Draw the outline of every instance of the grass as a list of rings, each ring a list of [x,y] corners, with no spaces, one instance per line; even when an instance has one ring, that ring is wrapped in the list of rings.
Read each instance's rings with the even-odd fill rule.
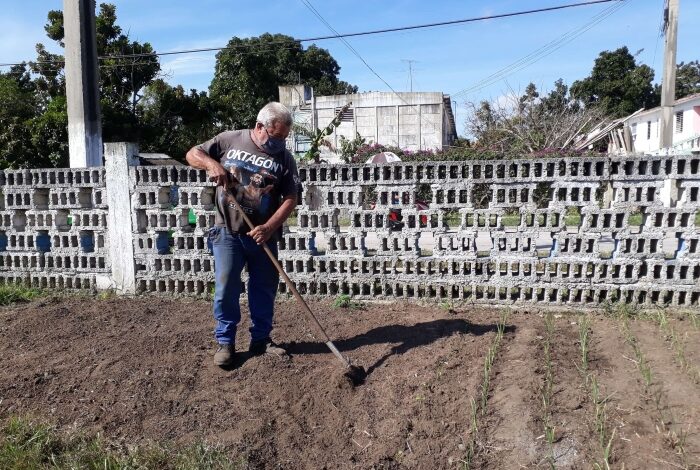
[[[678,333],[668,320],[665,310],[659,309],[652,317],[664,334],[666,339],[671,345],[674,351],[674,359],[681,368],[696,384],[700,384],[700,371],[690,363],[685,352],[685,345]]]
[[[643,222],[643,215],[640,213],[634,213],[629,216],[628,221],[628,225],[633,226],[641,226]]]
[[[694,329],[699,330],[700,328],[700,316],[697,312],[693,311],[688,311],[687,313],[687,317],[688,317]]]
[[[581,366],[580,370],[585,380],[586,385],[589,386],[590,398],[594,409],[593,426],[598,437],[598,441],[601,452],[602,464],[598,462],[593,463],[593,468],[609,470],[612,457],[613,445],[616,430],[614,427],[611,434],[607,420],[607,414],[606,410],[607,398],[603,398],[600,392],[600,388],[594,373],[588,371],[590,349],[591,327],[590,316],[584,315],[579,318],[579,343],[581,355]]]
[[[353,300],[351,296],[346,294],[342,294],[335,299],[333,303],[333,307],[353,310],[354,309],[364,309],[364,304],[361,302]]]
[[[612,446],[616,431],[615,427],[610,435],[607,423],[606,403],[607,399],[601,396],[599,387],[596,377],[590,374],[589,378],[591,398],[595,410],[594,425],[599,441],[603,461],[602,465],[596,462],[594,465],[595,468],[609,470],[612,456]]]
[[[644,354],[640,347],[637,339],[631,331],[629,327],[629,316],[621,316],[619,320],[620,322],[620,329],[625,340],[632,349],[635,355],[635,362],[644,380],[645,388],[648,390],[652,383],[653,379],[652,371]]]
[[[576,206],[571,206],[567,208],[564,218],[564,223],[567,227],[580,226],[582,217],[579,208]]]
[[[201,469],[233,470],[246,467],[243,459],[231,460],[221,448],[201,443],[194,444],[178,449],[165,445],[156,444],[126,447],[112,444],[107,442],[99,436],[91,437],[80,434],[70,434],[60,433],[55,427],[27,419],[14,417],[7,420],[0,431],[0,468],[5,470],[56,469],[101,469],[105,470],[150,469],[196,470]]]
[[[640,347],[637,339],[629,329],[629,320],[631,316],[639,313],[627,304],[615,304],[610,310],[619,317],[620,327],[626,342],[631,346],[634,352],[638,369],[644,380],[646,394],[652,399],[658,414],[657,431],[663,432],[667,443],[671,449],[677,453],[684,463],[683,468],[688,468],[685,444],[687,433],[683,429],[679,428],[670,408],[665,404],[666,396],[662,383],[652,387],[653,375],[647,360]],[[665,321],[661,319],[656,321]]]
[[[454,228],[458,227],[461,223],[461,214],[453,211],[454,212],[449,212],[444,218],[444,223],[445,223],[451,228],[455,227]]]
[[[502,216],[502,223],[504,227],[515,227],[520,225],[520,214],[515,214],[509,215],[507,214]]]
[[[5,284],[0,286],[0,305],[3,306],[9,305],[20,302],[27,302],[42,295],[42,292],[38,289],[26,287],[19,284]]]
[[[505,332],[505,327],[509,313],[506,311],[501,314],[497,328],[496,334],[486,354],[484,362],[484,374],[480,389],[480,399],[478,402],[472,398],[471,401],[471,427],[466,456],[460,461],[463,469],[468,470],[472,468],[474,458],[477,452],[478,426],[479,416],[483,417],[486,413],[488,401],[488,395],[490,384],[491,370],[495,359],[498,353],[503,336]]]

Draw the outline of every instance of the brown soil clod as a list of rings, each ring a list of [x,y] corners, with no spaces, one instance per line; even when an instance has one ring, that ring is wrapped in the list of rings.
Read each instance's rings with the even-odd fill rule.
[[[358,386],[364,384],[367,374],[366,370],[363,367],[359,366],[350,365],[343,375],[344,379],[349,382],[352,387]]]

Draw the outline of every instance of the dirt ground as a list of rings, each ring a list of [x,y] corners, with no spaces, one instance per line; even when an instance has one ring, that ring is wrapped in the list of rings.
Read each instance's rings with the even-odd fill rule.
[[[159,298],[107,299],[60,297],[0,309],[0,419],[30,415],[58,425],[62,429],[101,433],[114,442],[133,444],[151,440],[187,443],[201,440],[224,445],[233,458],[247,462],[247,468],[322,469],[420,469],[465,468],[470,441],[476,445],[470,468],[548,468],[550,454],[557,468],[590,468],[603,462],[603,450],[588,382],[580,370],[579,313],[556,314],[551,345],[553,388],[551,415],[556,438],[550,447],[544,436],[542,393],[545,378],[544,349],[545,317],[535,310],[511,312],[490,375],[487,406],[472,424],[472,401],[480,402],[485,356],[495,338],[500,311],[474,307],[453,310],[405,303],[371,304],[362,310],[336,309],[328,302],[310,303],[342,352],[370,372],[366,383],[354,389],[340,386],[341,369],[292,299],[278,302],[274,338],[289,349],[292,358],[238,356],[236,367],[226,371],[213,366],[210,305],[203,301]],[[700,385],[679,365],[676,353],[657,326],[649,320],[633,320],[630,328],[653,373],[653,385],[646,386],[617,319],[592,313],[589,372],[597,377],[604,403],[606,435],[613,433],[611,468],[700,468]],[[672,318],[673,324],[681,333],[689,368],[700,366],[700,333],[686,320]],[[246,323],[239,329],[237,350],[247,350],[248,333]]]

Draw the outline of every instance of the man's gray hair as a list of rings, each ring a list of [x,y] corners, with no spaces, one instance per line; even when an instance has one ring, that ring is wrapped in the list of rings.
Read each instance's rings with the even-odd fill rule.
[[[285,106],[278,102],[270,102],[263,107],[259,112],[257,117],[257,121],[263,124],[267,128],[273,127],[274,123],[277,122],[281,123],[288,127],[292,127],[292,116],[289,110]]]

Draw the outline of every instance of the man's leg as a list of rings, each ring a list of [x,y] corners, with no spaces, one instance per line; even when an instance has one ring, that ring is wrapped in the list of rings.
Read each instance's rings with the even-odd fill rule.
[[[272,327],[275,299],[279,281],[279,276],[275,267],[262,247],[256,244],[252,238],[246,236],[241,238],[246,248],[249,275],[248,290],[249,305],[252,324],[250,330],[252,343],[260,342],[269,339]],[[277,242],[268,242],[268,246],[276,258],[277,254]]]
[[[235,341],[236,327],[240,320],[240,310],[239,299],[241,291],[241,272],[245,263],[245,258],[239,235],[229,233],[227,229],[218,226],[212,237],[212,248],[215,265],[215,290],[213,306],[213,314],[216,321],[215,338],[219,344],[233,345]]]

